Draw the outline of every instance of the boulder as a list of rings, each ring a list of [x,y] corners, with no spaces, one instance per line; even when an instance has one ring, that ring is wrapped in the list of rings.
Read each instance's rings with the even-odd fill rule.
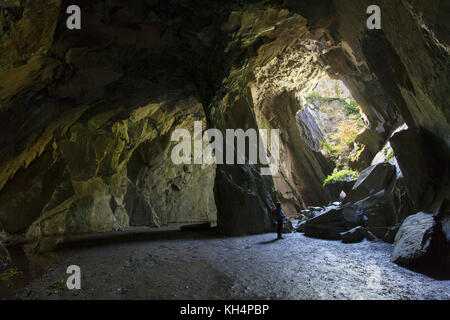
[[[338,240],[342,238],[340,234],[363,224],[363,218],[362,211],[357,208],[350,205],[340,206],[333,205],[326,208],[319,214],[313,218],[306,221],[304,225],[296,227],[304,230],[306,236],[325,239]]]
[[[348,229],[346,225],[346,222],[342,213],[342,208],[334,206],[327,209],[322,213],[315,217],[305,222],[304,229],[305,235],[309,237],[320,238],[324,239],[337,240],[341,238],[340,233],[347,231]]]
[[[392,261],[400,265],[409,266],[426,255],[430,248],[430,240],[436,226],[435,221],[432,214],[428,213],[420,212],[406,218],[402,224],[395,238],[395,244],[392,256]]]
[[[438,138],[420,130],[410,128],[398,132],[391,137],[390,143],[395,153],[399,167],[404,177],[407,193],[417,211],[427,211],[432,207],[440,193],[447,188],[450,177],[450,172],[448,165],[450,158],[448,147],[443,147],[436,141]],[[442,148],[447,151],[442,152]]]
[[[295,231],[302,233],[304,232],[304,228],[306,223],[306,221],[302,221],[298,223],[295,229],[297,230]]]
[[[364,239],[365,235],[365,231],[363,227],[359,226],[348,231],[341,233],[341,241],[344,243],[355,243],[360,242]]]
[[[365,233],[365,236],[367,240],[371,241],[375,241],[379,240],[377,238],[370,230],[364,229]]]
[[[364,220],[363,225],[377,237],[379,238],[383,238],[386,232],[389,227],[395,225],[397,221],[396,216],[396,208],[392,192],[386,190],[382,190],[375,194],[357,202],[352,206],[356,207],[364,215],[363,220]]]
[[[439,278],[443,276],[447,279],[450,275],[450,241],[449,232],[450,214],[448,201],[444,200],[438,211],[434,214],[422,212],[417,213],[406,218],[403,222],[395,238],[395,244],[392,256],[392,261],[398,264],[421,272],[428,273]]]
[[[395,176],[395,166],[387,163],[382,163],[375,165],[371,166],[366,169],[362,171],[358,179],[355,183],[351,191],[347,195],[347,196],[343,201],[343,203],[356,202],[365,198],[369,196],[377,193],[388,188],[392,181]]]
[[[329,183],[325,186],[325,188],[330,195],[333,202],[334,201],[340,200],[340,196],[343,191],[346,194],[352,190],[354,183],[355,185],[355,180],[350,180],[348,181],[336,181]]]
[[[290,233],[295,232],[295,228],[294,228],[292,223],[290,219],[287,218],[283,220],[283,224],[282,233]]]
[[[386,232],[383,238],[383,241],[389,243],[394,243],[396,235],[400,227],[399,225],[395,225],[397,226],[389,227],[388,227]]]
[[[362,226],[364,221],[364,218],[362,210],[354,206],[345,206],[343,207],[342,208],[342,214],[346,222],[346,226],[350,229],[353,228],[357,226]]]
[[[367,197],[369,195],[374,194],[382,190],[387,188],[392,180],[395,171],[392,165],[385,163],[374,165],[367,168],[361,172],[357,180],[354,184],[352,190],[348,194],[344,201],[344,202],[357,201]]]
[[[360,220],[354,221],[355,225],[362,225],[368,230],[377,238],[384,239],[389,228],[394,226],[400,222],[404,216],[408,216],[410,209],[409,202],[402,188],[404,184],[400,172],[396,170],[396,166],[388,163],[379,163],[370,167],[363,171],[354,186],[352,190],[343,201],[343,207],[350,208],[346,210],[355,210],[359,215],[352,214],[355,217],[363,216]]]

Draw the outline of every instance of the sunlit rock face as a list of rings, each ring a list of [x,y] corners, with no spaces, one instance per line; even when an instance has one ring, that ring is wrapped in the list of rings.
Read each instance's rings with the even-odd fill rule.
[[[448,195],[449,123],[448,41],[442,1],[383,1],[382,31],[367,31],[365,11],[370,1],[337,0],[333,1],[226,1],[131,1],[80,2],[83,14],[81,31],[69,31],[65,25],[66,0],[31,1],[1,11],[0,20],[0,135],[0,222],[8,233],[27,232],[30,237],[42,237],[42,246],[47,236],[112,230],[131,225],[160,226],[217,220],[219,229],[228,234],[258,233],[274,229],[268,211],[278,199],[288,214],[294,215],[306,205],[329,203],[331,197],[321,185],[333,166],[311,145],[298,126],[295,117],[303,108],[301,97],[308,95],[325,75],[342,80],[367,116],[368,128],[355,139],[368,146],[364,156],[368,164],[403,120],[420,138],[420,147],[406,135],[401,135],[391,144],[403,173],[408,195],[416,205],[415,212],[426,209]],[[258,165],[231,166],[174,165],[169,158],[174,144],[169,137],[176,128],[191,128],[195,120],[203,121],[205,127],[224,129],[280,128],[281,153],[279,174],[274,176],[260,176]],[[414,144],[423,156],[410,162],[409,144]],[[422,180],[427,182],[426,201],[420,200],[424,193],[417,189]],[[48,240],[49,247],[56,242]]]
[[[2,71],[0,75],[2,133],[1,137],[0,210],[0,221],[8,233],[27,232],[27,236],[41,238],[40,248],[51,247],[61,239],[53,236],[112,230],[131,225],[161,226],[175,224],[203,222],[216,223],[216,210],[213,193],[215,166],[174,165],[170,159],[171,151],[175,143],[170,140],[171,133],[178,128],[192,129],[193,121],[207,121],[188,69],[200,63],[185,59],[203,59],[204,63],[209,59],[184,52],[186,43],[176,40],[179,25],[171,28],[160,20],[148,5],[143,3],[109,8],[101,4],[85,5],[83,13],[83,29],[79,34],[65,30],[65,20],[58,21],[60,3],[52,0],[50,8],[34,11],[34,2],[25,4],[23,19],[17,22],[19,27],[1,42],[0,58]],[[19,32],[25,33],[22,44],[26,49],[20,58],[10,50],[18,50],[9,43],[13,36],[22,37]],[[35,26],[43,23],[50,29],[43,37]],[[159,8],[161,17],[174,15],[168,8]],[[41,23],[34,17],[46,9]],[[201,41],[194,37],[193,44],[201,47]],[[145,21],[146,27],[138,27],[138,21]]]
[[[417,148],[422,155],[412,156],[411,148],[400,142],[400,137],[409,134],[399,134],[394,152],[411,155],[411,162],[422,161],[420,167],[427,168],[420,171],[419,177],[409,177],[410,181],[417,178],[428,181],[424,186],[422,192],[434,195],[425,197],[429,200],[424,202],[421,197],[409,191],[409,195],[417,205],[417,210],[435,208],[441,199],[449,195],[448,186],[449,174],[448,169],[449,151],[449,122],[448,93],[450,83],[448,77],[448,37],[443,34],[442,30],[448,31],[448,24],[439,19],[448,11],[448,4],[442,1],[431,2],[425,1],[408,1],[400,2],[382,1],[377,4],[383,8],[383,24],[381,30],[367,30],[360,15],[356,13],[370,5],[370,1],[334,1],[337,14],[337,32],[342,40],[342,49],[351,48],[352,55],[344,61],[353,68],[368,76],[365,80],[357,80],[360,76],[353,76],[348,72],[343,79],[356,98],[359,94],[364,100],[371,96],[368,91],[370,84],[374,84],[372,92],[379,92],[390,99],[371,99],[370,103],[361,102],[362,106],[372,106],[371,110],[383,121],[378,120],[378,132],[390,131],[389,127],[398,116],[388,116],[393,112],[399,114],[413,130],[417,129]],[[404,157],[398,163],[404,174],[408,169],[408,160]],[[367,88],[356,92],[358,86]],[[373,75],[369,76],[364,70],[369,70]],[[371,113],[364,110],[370,119]],[[428,160],[414,160],[424,157]],[[427,141],[424,145],[421,141]]]
[[[190,164],[177,165],[172,162],[171,157],[173,148],[177,141],[171,141],[169,134],[165,134],[151,141],[143,143],[134,153],[127,165],[127,171],[128,185],[124,200],[127,214],[130,218],[130,225],[137,226],[147,225],[157,227],[162,226],[209,222],[216,225],[217,215],[213,191],[216,166],[206,164],[202,165]],[[194,103],[193,113],[186,116],[178,127],[194,132],[193,121],[201,121],[205,127],[205,120],[201,104],[195,101],[187,101],[188,105]]]

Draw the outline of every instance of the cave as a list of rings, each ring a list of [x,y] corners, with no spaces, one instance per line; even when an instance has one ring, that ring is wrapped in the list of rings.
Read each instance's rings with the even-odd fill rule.
[[[369,0],[229,0],[140,0],[128,1],[0,0],[0,256],[0,297],[27,299],[55,298],[162,299],[449,299],[450,275],[450,114],[449,49],[450,7],[447,0],[379,0],[381,28],[367,28]],[[203,137],[206,131],[225,135],[228,129],[258,135],[243,137],[244,152],[228,149],[229,141],[220,149],[227,161],[205,161],[205,149],[213,141]],[[90,273],[82,284],[93,289],[74,293],[59,283],[70,261]],[[186,133],[189,150],[201,150],[200,159],[195,154],[175,163],[172,156],[180,151],[177,132]],[[285,215],[282,227],[285,240],[271,240],[278,226],[271,214],[278,203]],[[249,150],[255,146],[278,146],[264,153],[265,163],[250,161]],[[74,12],[66,9],[73,4],[80,8],[79,25],[69,28]],[[269,284],[296,277],[291,289]],[[387,278],[374,286],[365,285],[376,274]],[[275,160],[275,172],[262,171]],[[308,280],[315,289],[298,288]],[[282,269],[275,277],[271,268]],[[409,284],[412,289],[406,292],[402,284]]]

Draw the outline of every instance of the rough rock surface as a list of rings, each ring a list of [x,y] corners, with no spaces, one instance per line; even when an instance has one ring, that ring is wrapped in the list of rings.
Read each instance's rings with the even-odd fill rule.
[[[365,232],[363,227],[359,226],[348,231],[341,233],[341,241],[344,243],[355,243],[360,242],[364,239],[365,235]]]
[[[389,164],[384,163],[372,166],[371,166],[366,169],[360,173],[359,177],[354,184],[352,189],[347,195],[343,202],[346,203],[352,202],[356,202],[368,197],[388,188],[392,181],[395,177],[395,168]]]
[[[343,80],[367,116],[369,128],[361,141],[367,140],[368,160],[381,149],[395,125],[404,121],[410,130],[397,133],[390,141],[404,176],[404,187],[417,212],[435,207],[443,197],[448,197],[450,130],[448,63],[448,31],[445,1],[410,0],[400,1],[380,0],[383,9],[383,30],[367,30],[365,19],[370,0],[282,1],[197,1],[132,1],[82,2],[83,29],[76,33],[65,28],[64,2],[57,0],[15,2],[0,19],[0,121],[0,131],[0,221],[8,232],[38,237],[110,230],[133,224],[160,225],[191,221],[214,220],[215,211],[220,230],[233,234],[253,233],[273,230],[267,212],[275,200],[282,202],[283,209],[293,214],[308,205],[323,205],[332,200],[321,184],[330,171],[329,163],[311,148],[294,119],[301,107],[300,98],[311,92],[318,80],[326,74]],[[171,145],[167,139],[175,128],[189,128],[194,119],[202,119],[207,126],[224,130],[230,128],[279,128],[281,132],[281,159],[279,174],[273,177],[262,177],[257,166],[218,165],[201,173],[191,168],[175,167],[165,164]],[[200,209],[183,212],[180,208],[191,208],[193,200],[185,195],[192,192],[204,195]]]
[[[392,257],[393,262],[403,265],[410,265],[427,254],[430,246],[431,239],[435,226],[435,220],[432,214],[420,212],[405,219],[398,232],[395,239],[395,245]]]
[[[386,239],[387,242],[392,242],[395,235],[395,226],[398,226],[405,217],[411,214],[411,207],[408,202],[409,198],[402,193],[403,188],[401,172],[397,173],[396,166],[384,162],[372,166],[363,171],[351,190],[344,199],[342,203],[337,206],[331,206],[321,212],[316,218],[310,219],[300,228],[308,235],[328,239],[338,239],[338,233],[348,231],[356,226],[364,227],[367,232],[370,232],[369,238],[377,239]]]
[[[348,181],[342,180],[344,181],[334,181],[326,185],[325,188],[328,192],[330,196],[332,201],[336,201],[340,200],[341,193],[343,192],[347,194],[351,191],[355,183],[355,181]]]
[[[304,232],[306,236],[311,237],[327,239],[334,240],[340,239],[341,233],[349,230],[348,225],[352,222],[345,219],[347,218],[342,213],[342,208],[337,207],[333,206],[328,208],[321,213],[317,216],[311,219],[307,220],[303,227]]]
[[[400,226],[401,225],[395,225],[397,226],[389,227],[387,230],[383,238],[383,241],[390,243],[394,243],[395,242],[395,238],[399,230]]]
[[[403,222],[395,238],[395,243],[394,250],[392,254],[392,261],[400,265],[428,273],[437,277],[449,277],[450,255],[450,246],[448,224],[450,213],[447,201],[443,201],[438,211],[434,214],[420,212],[406,218]]]

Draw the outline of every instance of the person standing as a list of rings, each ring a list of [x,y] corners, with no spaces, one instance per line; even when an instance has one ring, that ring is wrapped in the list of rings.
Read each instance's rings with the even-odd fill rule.
[[[284,239],[282,236],[283,221],[285,217],[285,216],[281,208],[281,206],[280,202],[278,202],[276,203],[275,214],[277,222],[277,239]]]

